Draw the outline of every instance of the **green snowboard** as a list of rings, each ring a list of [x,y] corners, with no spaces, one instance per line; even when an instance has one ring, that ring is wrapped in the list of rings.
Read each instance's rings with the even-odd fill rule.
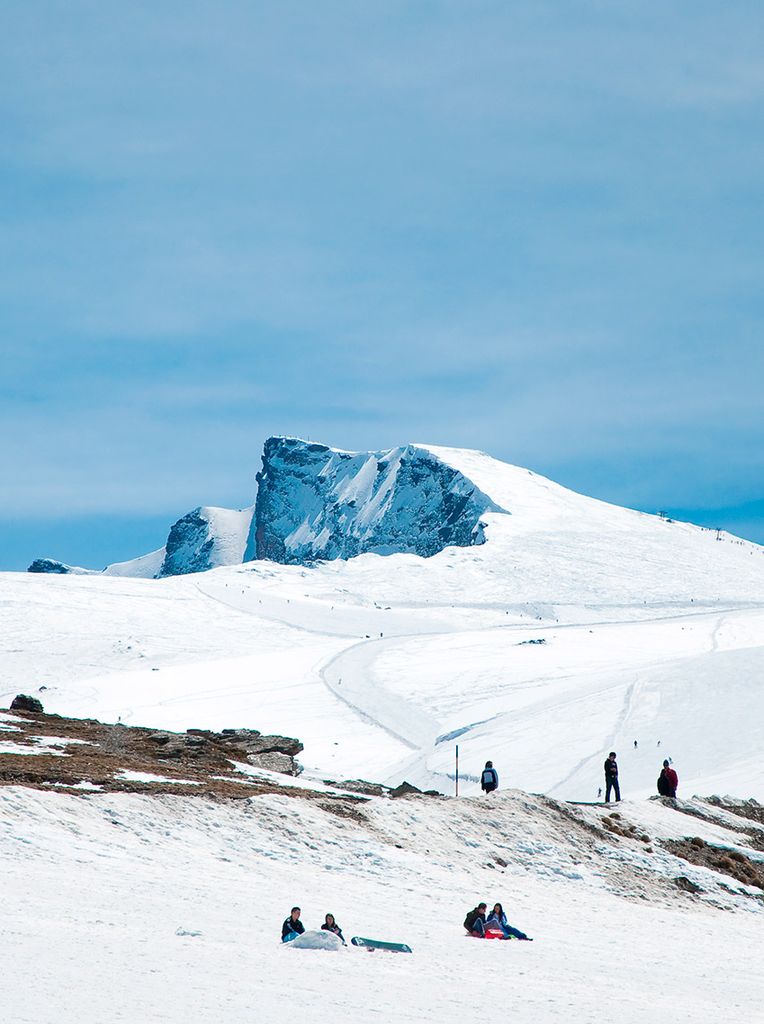
[[[411,949],[407,944],[390,942],[359,937],[351,937],[351,943],[356,946],[372,951],[378,949],[393,952],[413,953]]]

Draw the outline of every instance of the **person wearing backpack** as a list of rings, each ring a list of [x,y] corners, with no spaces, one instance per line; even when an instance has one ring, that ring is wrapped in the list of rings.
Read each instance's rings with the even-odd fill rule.
[[[481,789],[486,793],[494,792],[498,787],[498,774],[490,760],[486,762],[485,767],[481,775]]]
[[[658,790],[660,795],[675,798],[678,786],[678,776],[675,770],[671,766],[669,760],[664,760],[662,770],[658,780]]]

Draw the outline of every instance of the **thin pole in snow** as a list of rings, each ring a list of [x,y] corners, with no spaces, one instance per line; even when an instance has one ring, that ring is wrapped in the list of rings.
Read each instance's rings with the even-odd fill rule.
[[[457,743],[456,747],[455,754],[456,769],[455,767],[455,796],[458,797],[459,793],[459,747]]]

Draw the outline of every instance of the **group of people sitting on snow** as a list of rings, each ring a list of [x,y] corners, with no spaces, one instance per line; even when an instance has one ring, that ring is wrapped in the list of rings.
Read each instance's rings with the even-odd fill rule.
[[[496,902],[491,913],[487,915],[487,904],[481,902],[467,914],[463,925],[469,935],[484,938],[490,933],[501,933],[494,936],[505,939],[516,939],[528,941],[533,941],[525,933],[509,925],[501,904]]]
[[[289,915],[283,923],[281,938],[282,942],[289,942],[304,933],[305,929],[300,919],[301,911],[300,907],[293,907]],[[346,945],[342,932],[335,919],[333,914],[327,913],[325,916],[325,921],[321,926],[321,930],[329,931],[338,936],[344,945]]]

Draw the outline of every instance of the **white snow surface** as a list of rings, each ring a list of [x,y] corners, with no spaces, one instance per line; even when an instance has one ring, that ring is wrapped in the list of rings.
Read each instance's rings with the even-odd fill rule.
[[[368,1020],[453,1023],[482,1017],[486,999],[511,1008],[514,1018],[540,1024],[573,1020],[593,1024],[607,1016],[625,1024],[660,1020],[688,1024],[707,1019],[757,1022],[764,994],[759,960],[764,909],[735,885],[725,892],[707,869],[690,867],[663,852],[650,855],[600,844],[602,860],[594,861],[560,832],[538,803],[512,792],[475,800],[372,801],[361,805],[368,826],[326,812],[312,801],[273,795],[225,803],[181,797],[63,793],[0,788],[0,840],[4,885],[0,955],[6,963],[35,964],[33,986],[21,971],[8,971],[3,984],[3,1018],[16,1024],[110,1024],[118,1022],[279,1019],[287,1011],[298,1020],[323,1018],[328,1005],[337,1024]],[[409,943],[411,956],[367,952],[350,946],[332,954],[280,944],[280,923],[296,903],[307,929],[317,929],[331,911],[349,940],[352,935]],[[533,943],[480,942],[466,937],[460,921],[480,899],[502,902],[511,922],[535,938]],[[650,803],[629,805],[629,813],[652,833],[677,812]],[[681,872],[705,887],[703,900],[679,893],[668,880]],[[691,819],[692,833],[714,840],[720,828]]]
[[[259,561],[161,581],[94,576],[2,575],[4,694],[42,688],[46,710],[166,728],[247,726],[301,737],[308,777],[410,782],[452,792],[455,744],[459,742],[463,793],[473,791],[485,758],[492,757],[504,783],[572,799],[595,798],[608,749],[619,751],[623,790],[633,796],[652,793],[663,756],[672,757],[680,776],[680,792],[723,790],[764,799],[764,549],[736,538],[603,503],[476,452],[430,447],[512,514],[488,514],[487,543],[472,548],[451,547],[428,559],[411,554],[362,556],[305,567]]]
[[[0,845],[5,881],[0,957],[35,970],[10,972],[3,993],[4,1019],[20,1024],[269,1019],[291,1013],[300,1019],[464,1022],[493,1005],[531,1022],[635,1021],[761,1020],[761,903],[709,881],[710,872],[657,853],[604,852],[624,881],[617,893],[596,863],[574,853],[543,822],[543,804],[501,791],[492,802],[478,796],[477,777],[487,757],[495,761],[502,785],[570,800],[595,800],[607,751],[617,750],[628,811],[646,832],[724,841],[719,829],[648,802],[664,757],[673,757],[682,796],[715,792],[764,801],[764,549],[736,538],[605,504],[473,451],[428,449],[462,472],[510,515],[488,514],[485,545],[445,550],[431,558],[367,555],[305,567],[259,562],[159,580],[110,575],[0,574],[2,704],[20,692],[38,695],[49,712],[172,729],[246,727],[300,737],[305,773],[293,784],[311,797],[270,795],[223,804],[200,798],[0,788]],[[413,783],[452,794],[455,744],[459,743],[460,801],[371,801],[369,829],[319,807],[352,778]],[[415,955],[399,957],[357,950],[288,952],[277,943],[280,923],[296,902],[311,929],[331,910],[346,934],[409,942]],[[464,937],[459,922],[479,898],[500,901],[535,943],[480,943]],[[656,873],[683,874],[712,891],[714,898],[670,898],[655,880]],[[13,743],[14,716],[0,714],[2,749]]]

